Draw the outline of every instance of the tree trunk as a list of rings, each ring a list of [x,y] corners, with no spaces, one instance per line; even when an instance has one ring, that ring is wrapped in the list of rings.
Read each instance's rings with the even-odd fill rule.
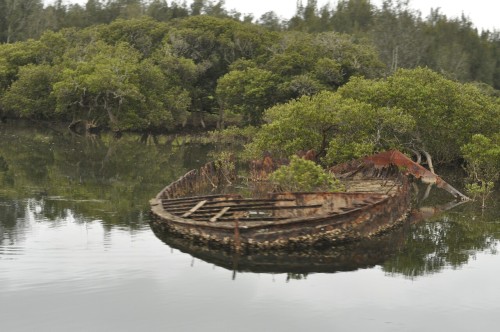
[[[410,149],[415,155],[417,159],[415,162],[420,165],[422,161],[422,156],[420,152],[416,150]]]
[[[200,118],[200,123],[203,129],[204,128],[205,130],[206,126],[206,125],[203,118],[203,115],[201,115]]]
[[[104,97],[104,108],[105,108],[109,118],[110,124],[113,130],[115,130],[115,129],[119,131],[119,125],[118,121],[116,117],[113,113],[111,109],[111,107],[108,107],[106,98],[108,96]]]
[[[224,108],[221,106],[220,105],[219,112],[219,116],[217,124],[217,129],[222,130],[224,129]]]
[[[435,173],[434,169],[431,155],[426,151],[424,150],[422,150],[422,153],[425,155],[428,166],[430,171],[435,174]]]

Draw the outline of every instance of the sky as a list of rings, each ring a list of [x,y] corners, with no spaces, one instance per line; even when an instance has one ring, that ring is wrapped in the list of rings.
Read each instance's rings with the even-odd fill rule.
[[[410,0],[410,7],[414,9],[419,10],[424,18],[428,16],[431,8],[441,8],[441,12],[449,17],[459,17],[464,13],[474,24],[478,29],[488,29],[493,30],[493,27],[500,31],[500,0]],[[290,18],[295,13],[297,0],[226,0],[226,9],[232,9],[234,8],[243,13],[254,13],[254,17],[258,18],[264,13],[272,10],[280,16],[284,18]],[[338,1],[318,0],[318,8],[328,3],[335,5]],[[381,0],[372,0],[371,2],[379,7],[383,1]],[[307,4],[307,0],[302,0],[303,4]]]
[[[445,14],[448,18],[459,17],[463,14],[468,17],[479,30],[494,29],[500,30],[500,0],[410,0],[410,7],[421,12],[424,18],[429,14],[431,8],[441,8],[441,13]],[[278,14],[281,18],[286,19],[292,17],[296,10],[297,0],[225,0],[225,8],[228,10],[235,9],[239,12],[245,14],[252,13],[257,20],[264,12],[273,11]],[[336,4],[337,0],[317,0],[319,8],[328,3],[332,4]],[[87,0],[63,0],[64,3],[77,3],[84,4]],[[380,6],[383,0],[371,0],[373,4]],[[51,0],[45,0],[46,4],[52,2]],[[308,0],[301,0],[305,5]],[[173,0],[168,0],[169,3]],[[187,0],[188,3],[192,2]]]

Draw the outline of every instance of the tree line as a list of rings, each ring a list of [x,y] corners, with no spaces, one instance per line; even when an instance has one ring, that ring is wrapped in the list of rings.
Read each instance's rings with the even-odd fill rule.
[[[259,25],[206,15],[195,15],[163,23],[146,16],[136,19],[118,19],[109,24],[93,25],[85,29],[65,28],[56,32],[49,30],[43,33],[40,38],[0,45],[0,104],[2,117],[65,121],[87,120],[118,131],[129,130],[169,130],[190,125],[222,127],[229,123],[241,125],[261,123],[264,109],[303,95],[311,95],[325,89],[334,91],[353,76],[376,77],[383,73],[383,63],[378,59],[375,49],[367,42],[353,40],[352,36],[331,32],[313,34],[305,32],[275,32]]]
[[[258,19],[225,9],[223,1],[196,0],[190,4],[164,1],[116,0],[106,1],[90,0],[83,6],[65,5],[59,0],[44,8],[40,0],[13,1],[0,0],[0,9],[4,16],[0,23],[0,112],[0,118],[19,117],[68,121],[83,119],[117,130],[165,130],[188,125],[224,127],[228,124],[260,125],[265,108],[306,95],[312,95],[324,90],[335,91],[355,76],[370,78],[388,77],[401,68],[428,67],[449,79],[475,83],[490,94],[498,95],[500,71],[500,39],[497,32],[478,32],[466,18],[450,19],[436,11],[426,20],[410,8],[407,1],[384,1],[382,8],[376,8],[366,0],[340,0],[333,9],[328,5],[318,9],[316,1],[308,0],[305,7],[299,0],[295,16],[287,21],[280,20],[274,12],[268,12]]]
[[[283,20],[274,12],[270,11],[258,18],[225,8],[225,1],[197,0],[191,1],[189,5],[184,1],[150,0],[88,0],[83,6],[76,4],[65,5],[62,0],[57,0],[44,7],[42,0],[0,0],[0,43],[8,43],[40,37],[46,30],[56,31],[72,27],[80,29],[101,24],[109,24],[118,19],[136,19],[146,16],[160,22],[169,22],[176,19],[202,15],[231,19],[242,22],[253,23],[274,31],[299,31],[312,33],[331,32],[346,33],[357,39],[366,39],[375,47],[380,58],[385,65],[386,73],[391,73],[400,68],[428,67],[451,78],[463,81],[481,81],[500,90],[500,31],[478,31],[467,17],[448,17],[437,9],[433,9],[425,16],[411,8],[411,2],[407,0],[385,0],[379,9],[368,0],[339,0],[333,4],[318,7],[317,0],[298,0],[295,14],[290,20]]]

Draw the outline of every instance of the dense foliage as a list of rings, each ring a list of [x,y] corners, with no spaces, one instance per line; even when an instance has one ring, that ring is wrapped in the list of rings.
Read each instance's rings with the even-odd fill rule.
[[[160,22],[171,22],[176,19],[205,15],[249,23],[254,23],[273,31],[298,31],[314,34],[333,31],[351,35],[358,39],[368,39],[375,47],[388,72],[392,72],[400,68],[414,68],[418,66],[427,66],[452,78],[464,81],[481,81],[500,89],[500,35],[498,31],[478,31],[467,17],[451,18],[446,16],[437,9],[433,9],[430,13],[420,13],[411,8],[412,2],[401,0],[385,0],[379,9],[368,0],[338,0],[319,8],[316,0],[297,1],[296,14],[289,20],[281,20],[275,12],[267,12],[259,18],[241,14],[229,8],[225,8],[224,1],[196,0],[185,2],[178,0],[87,0],[83,6],[62,1],[25,0],[21,1],[0,0],[0,42],[9,43],[40,37],[47,30],[57,31],[72,27],[80,29],[103,24],[109,24],[119,19],[125,20],[136,19],[146,16]],[[161,36],[161,30],[157,30],[151,36],[138,35],[131,37],[147,49],[149,43],[155,41],[155,37]],[[110,38],[115,38],[117,34],[110,34]]]
[[[449,162],[457,159],[460,154],[460,147],[471,139],[472,135],[481,133],[489,137],[500,130],[500,106],[499,99],[486,94],[473,84],[462,84],[448,79],[428,69],[419,68],[411,70],[399,70],[393,75],[386,79],[376,80],[354,79],[338,91],[343,97],[351,98],[368,103],[375,107],[400,109],[402,113],[413,118],[415,122],[414,128],[398,138],[404,147],[419,151],[427,152],[442,162]]]
[[[457,83],[426,69],[400,70],[386,79],[374,79],[354,78],[335,92],[321,92],[311,97],[307,96],[267,109],[263,115],[266,121],[254,135],[252,141],[246,145],[246,153],[253,158],[266,153],[286,157],[303,150],[314,149],[320,161],[328,165],[349,160],[379,151],[396,148],[416,155],[417,159],[426,162],[433,171],[433,162],[444,163],[456,163],[465,160],[471,179],[471,187],[487,192],[499,178],[500,162],[498,158],[500,127],[500,99],[485,92],[475,85]]]
[[[318,8],[316,0],[298,1],[296,15],[288,21],[281,21],[272,11],[257,19],[224,8],[224,1],[195,0],[189,3],[161,0],[146,1],[136,0],[88,0],[84,6],[63,4],[60,0],[44,7],[41,0],[0,1],[0,119],[18,118],[76,123],[84,121],[117,131],[170,131],[185,127],[219,127],[252,125],[258,129],[246,151],[255,156],[266,151],[287,157],[300,150],[315,149],[319,161],[330,164],[387,148],[398,148],[417,155],[423,154],[431,168],[433,159],[438,162],[468,161],[463,147],[479,134],[492,141],[500,131],[500,34],[496,31],[477,31],[467,18],[448,18],[435,9],[424,20],[421,14],[412,10],[408,1],[385,1],[379,9],[366,0],[339,0],[335,5]]]
[[[312,95],[324,90],[334,90],[347,82],[352,75],[374,77],[381,73],[382,64],[378,59],[375,51],[370,45],[355,41],[349,36],[331,32],[314,35],[302,32],[276,33],[254,24],[239,22],[233,19],[208,16],[193,16],[167,23],[159,22],[147,17],[130,20],[117,20],[108,25],[93,26],[83,30],[65,29],[58,32],[47,31],[39,39],[0,45],[0,100],[3,117],[18,117],[68,121],[87,120],[115,130],[163,130],[191,124],[205,127],[207,122],[224,126],[225,120],[239,124],[260,124],[264,110],[272,105],[305,95]]]
[[[267,150],[274,155],[288,156],[302,150],[315,150],[317,157],[328,163],[340,162],[371,153],[377,150],[400,147],[400,138],[414,128],[415,120],[399,108],[374,106],[365,102],[343,97],[340,93],[328,92],[323,92],[311,97],[305,96],[299,99],[268,109],[265,114],[266,123],[261,128],[254,137],[253,141],[247,145],[247,150],[250,156],[256,156]]]

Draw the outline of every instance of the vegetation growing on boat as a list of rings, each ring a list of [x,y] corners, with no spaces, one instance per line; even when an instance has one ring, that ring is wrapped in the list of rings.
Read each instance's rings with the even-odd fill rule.
[[[430,171],[434,173],[434,165],[452,164],[458,165],[464,161],[473,181],[469,186],[471,195],[487,197],[498,180],[499,162],[496,156],[499,144],[498,137],[500,130],[500,99],[485,94],[475,85],[455,82],[429,70],[420,68],[411,70],[399,70],[394,75],[382,80],[355,78],[335,92],[322,92],[310,97],[306,96],[268,109],[263,115],[267,123],[260,127],[246,146],[246,150],[249,155],[257,156],[270,152],[279,156],[288,155],[301,150],[315,149],[319,161],[328,166],[380,151],[396,148],[414,156],[418,164],[425,164]]]
[[[374,107],[364,102],[342,97],[339,93],[323,91],[312,97],[305,96],[281,105],[274,106],[265,112],[266,124],[262,125],[251,143],[246,146],[248,153],[257,157],[265,151],[270,152],[273,156],[286,157],[302,150],[315,150],[318,159],[328,164],[342,162],[373,153],[377,149],[384,150],[397,147],[398,143],[397,137],[402,135],[412,129],[414,125],[414,120],[398,108],[384,107]]]
[[[372,237],[398,227],[405,220],[410,209],[410,194],[408,178],[394,170],[391,160],[378,164],[361,160],[356,168],[362,188],[355,185],[351,187],[349,192],[312,191],[318,185],[331,186],[333,181],[324,174],[322,168],[310,161],[294,156],[290,166],[285,166],[273,174],[288,185],[295,183],[308,191],[268,192],[262,195],[258,193],[247,198],[238,193],[202,194],[207,183],[212,175],[218,176],[218,171],[213,162],[188,172],[167,186],[150,201],[153,217],[151,222],[165,232],[211,246],[224,247],[234,251],[262,249],[302,250],[308,248],[325,248],[336,244],[349,242]]]
[[[331,191],[341,191],[343,187],[333,174],[323,169],[323,168],[312,161],[304,159],[294,155],[291,158],[289,165],[284,165],[279,168],[270,175],[269,179],[276,185],[279,190],[288,191],[310,191],[314,190]]]
[[[216,155],[214,162],[214,164],[220,176],[225,183],[231,184],[235,177],[235,172],[236,168],[233,155],[229,152],[223,151]]]
[[[367,103],[377,109],[390,107],[397,109],[404,115],[410,117],[413,121],[414,125],[404,132],[396,133],[398,142],[409,152],[415,151],[416,156],[423,154],[432,172],[433,163],[453,163],[463,157],[460,150],[461,146],[469,143],[473,135],[478,134],[490,137],[495,133],[500,132],[500,99],[489,96],[475,85],[456,82],[426,68],[419,68],[409,70],[403,69],[399,70],[389,77],[379,80],[369,80],[361,78],[355,78],[337,91],[345,98],[352,98],[358,101]],[[386,135],[382,132],[382,141],[393,133]]]

